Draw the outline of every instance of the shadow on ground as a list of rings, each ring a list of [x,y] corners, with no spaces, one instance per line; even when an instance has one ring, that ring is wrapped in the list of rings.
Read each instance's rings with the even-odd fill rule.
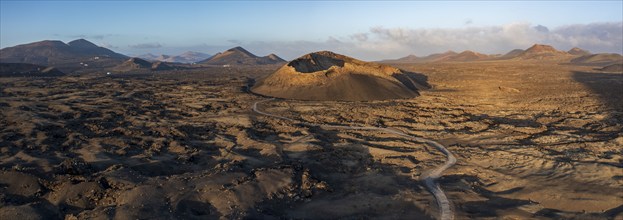
[[[581,83],[599,96],[603,103],[612,109],[619,112],[623,112],[623,74],[619,73],[610,73],[588,72],[574,71],[572,77],[577,82]]]

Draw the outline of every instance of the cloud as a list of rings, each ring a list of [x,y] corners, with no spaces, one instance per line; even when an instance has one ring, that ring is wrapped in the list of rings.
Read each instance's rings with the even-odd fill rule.
[[[354,34],[350,36],[351,39],[359,41],[367,41],[368,39],[368,33],[356,33],[358,34]]]
[[[613,23],[602,23],[578,24],[556,27],[546,27],[542,25],[526,23],[511,23],[503,25],[489,26],[477,26],[469,25],[458,28],[389,28],[380,26],[372,27],[367,31],[340,36],[332,36],[320,41],[303,40],[299,41],[228,41],[232,43],[237,43],[257,55],[262,56],[274,53],[285,59],[293,59],[310,52],[328,50],[347,55],[364,60],[377,60],[397,58],[412,54],[421,56],[453,50],[459,52],[465,50],[472,50],[489,54],[503,54],[515,49],[525,49],[536,43],[551,45],[560,50],[567,50],[577,46],[595,53],[610,52],[623,54],[623,21]],[[210,46],[204,45],[186,50],[197,50],[215,53],[232,45],[218,45]],[[158,43],[137,45],[131,48],[145,49],[161,47]]]
[[[112,45],[108,43],[104,43],[100,44],[100,46],[106,48],[111,49],[115,49],[119,48],[119,47]]]
[[[81,34],[79,35],[67,35],[66,37],[77,39],[81,38],[84,39],[89,39],[102,40],[105,38],[115,36],[112,34],[97,34],[89,35]]]
[[[464,22],[464,25],[469,25],[473,24],[473,20],[468,18],[468,20],[467,18]]]
[[[128,45],[128,47],[135,49],[149,49],[160,48],[163,46],[159,43],[155,42],[156,43],[143,43],[132,45]]]
[[[544,32],[545,33],[549,32],[549,29],[546,27],[542,25],[538,25],[534,27],[534,29],[540,32]]]
[[[540,25],[533,25],[529,23],[512,23],[503,25],[478,27],[469,26],[462,28],[432,28],[420,29],[398,28],[372,27],[367,32],[357,33],[350,35],[351,42],[343,42],[342,46],[348,46],[350,51],[364,59],[380,59],[404,56],[410,54],[425,55],[452,50],[458,51],[467,50],[473,50],[485,53],[505,53],[513,49],[525,49],[536,43],[551,45],[561,50],[567,50],[573,47],[578,47],[595,52],[608,52],[623,53],[623,21],[613,23],[601,23],[579,24],[550,28]]]
[[[548,43],[557,44],[561,44],[561,46],[572,47],[580,47],[595,52],[609,52],[622,53],[623,47],[623,22],[617,23],[596,23],[585,25],[570,25],[557,28],[547,41]]]

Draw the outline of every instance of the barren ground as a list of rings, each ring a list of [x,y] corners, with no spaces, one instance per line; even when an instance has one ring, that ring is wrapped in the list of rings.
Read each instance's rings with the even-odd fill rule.
[[[397,218],[424,219],[438,217],[436,203],[419,178],[423,173],[443,163],[445,157],[433,147],[392,135],[368,131],[339,130],[310,127],[253,113],[250,105],[265,98],[245,92],[249,80],[269,73],[275,69],[228,69],[214,68],[198,72],[103,76],[91,75],[55,78],[0,78],[0,219],[173,218],[310,218]],[[311,123],[343,125],[392,127],[407,133],[439,141],[455,154],[459,162],[438,179],[459,218],[572,218],[621,219],[623,213],[623,74],[598,72],[588,67],[507,61],[503,62],[450,63],[403,65],[397,67],[426,75],[433,88],[415,99],[366,102],[322,102],[277,100],[260,104],[262,111]]]

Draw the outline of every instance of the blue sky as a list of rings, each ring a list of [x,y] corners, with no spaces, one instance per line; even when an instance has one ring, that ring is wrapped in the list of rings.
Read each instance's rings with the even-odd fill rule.
[[[0,3],[0,48],[47,39],[55,39],[67,42],[74,39],[83,38],[122,53],[133,55],[148,53],[161,54],[175,54],[190,50],[212,54],[230,47],[240,45],[259,55],[275,53],[287,59],[318,50],[332,50],[368,60],[399,57],[410,54],[422,55],[449,50],[473,50],[489,53],[503,53],[515,48],[527,47],[534,43],[548,43],[565,50],[573,46],[584,47],[595,52],[621,52],[623,31],[623,1],[526,1],[481,2],[469,1],[400,1],[395,2],[355,1],[298,1],[294,2],[278,1],[2,1]]]

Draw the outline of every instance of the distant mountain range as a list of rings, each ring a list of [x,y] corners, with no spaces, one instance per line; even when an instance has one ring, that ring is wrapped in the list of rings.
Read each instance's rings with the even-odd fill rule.
[[[104,68],[127,69],[136,69],[142,61],[134,60],[128,63],[130,57],[96,45],[84,39],[79,39],[66,43],[56,40],[47,40],[25,44],[4,48],[0,50],[0,63],[24,63],[50,67],[55,67],[65,72],[71,72],[81,70],[92,70]],[[257,56],[253,54],[241,47],[235,47],[212,56],[208,54],[190,51],[176,56],[144,54],[138,57],[156,66],[150,67],[150,69],[167,69],[170,63],[198,63],[210,65],[261,65],[285,63],[285,61],[276,55],[272,54],[262,57]],[[121,67],[124,62],[127,66]]]
[[[27,63],[45,66],[54,66],[63,69],[74,69],[84,67],[106,67],[113,66],[117,63],[128,58],[127,56],[115,52],[106,48],[98,46],[84,39],[77,39],[66,44],[61,41],[52,40],[48,40],[8,47],[0,50],[0,63]]]
[[[567,62],[572,64],[589,65],[604,65],[623,62],[620,54],[592,54],[588,51],[575,47],[566,52],[558,50],[551,46],[539,44],[535,44],[526,50],[520,49],[515,49],[503,55],[488,55],[475,52],[469,50],[458,53],[451,51],[420,57],[414,55],[410,55],[402,58],[391,60],[386,60],[380,61],[386,63],[419,63],[442,62],[455,62],[476,61],[499,60],[555,60],[563,62]]]
[[[253,54],[241,47],[235,47],[228,50],[219,53],[205,60],[198,62],[202,64],[219,65],[259,65],[274,64],[285,63],[286,61],[274,54],[270,54],[266,56],[262,57],[257,56]]]
[[[24,63],[47,67],[54,67],[65,73],[69,73],[82,70],[89,71],[105,68],[113,68],[127,70],[136,69],[142,61],[134,60],[127,64],[129,57],[106,48],[98,46],[84,39],[79,39],[66,43],[55,40],[47,40],[0,49],[0,63]],[[418,63],[441,62],[460,62],[498,60],[552,60],[575,65],[582,65],[603,66],[623,63],[623,57],[619,54],[592,54],[588,51],[578,48],[573,48],[568,51],[560,51],[549,45],[536,44],[526,49],[515,49],[503,55],[489,55],[467,50],[460,53],[451,51],[420,57],[412,55],[397,59],[380,61],[387,63]],[[181,63],[194,63],[207,65],[224,66],[251,65],[263,65],[282,64],[287,62],[275,54],[259,57],[241,47],[235,47],[211,56],[203,53],[189,51],[176,56],[146,54],[139,57],[150,63],[148,69],[159,70],[174,68],[182,68]]]
[[[152,54],[146,54],[138,56],[138,58],[140,58],[151,61],[171,62],[184,63],[196,63],[204,60],[211,57],[211,55],[203,53],[197,52],[189,51],[179,55],[173,56],[165,55],[161,55],[157,56]]]

